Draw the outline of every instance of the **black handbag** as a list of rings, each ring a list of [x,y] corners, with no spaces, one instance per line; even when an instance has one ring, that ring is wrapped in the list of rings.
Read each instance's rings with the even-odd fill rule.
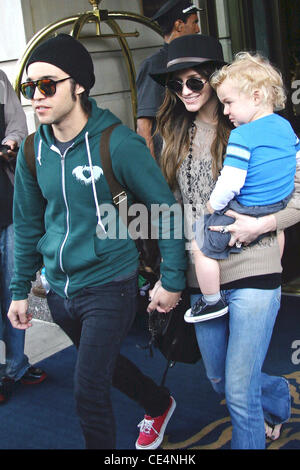
[[[182,294],[181,300],[176,308],[167,313],[162,313],[155,310],[149,314],[148,328],[150,333],[150,340],[148,344],[145,348],[149,348],[151,356],[153,353],[153,347],[158,349],[168,361],[162,378],[161,385],[164,385],[168,369],[173,366],[178,362],[189,364],[194,364],[201,359],[201,355],[196,337],[194,325],[184,322],[184,313],[190,306],[190,296],[186,289]]]
[[[190,364],[195,364],[201,357],[201,356],[196,337],[194,325],[193,325],[184,321],[184,314],[190,306],[190,304],[187,298],[188,294],[184,291],[181,303],[174,309],[169,312],[166,324],[161,334],[157,338],[157,345],[162,354],[165,356],[168,361],[185,363]]]
[[[149,344],[158,348],[168,361],[179,362],[193,364],[197,362],[201,357],[195,333],[194,325],[184,322],[184,314],[190,306],[188,291],[184,291],[180,301],[176,308],[167,313],[163,313],[156,311],[149,313],[149,330],[151,337]]]

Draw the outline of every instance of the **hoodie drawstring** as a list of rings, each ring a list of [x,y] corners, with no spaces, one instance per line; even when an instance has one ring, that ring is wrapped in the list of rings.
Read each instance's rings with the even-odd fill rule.
[[[42,143],[42,139],[39,140],[38,151],[38,155],[37,159],[39,163],[40,167],[42,165],[41,160],[41,153]]]
[[[85,140],[88,158],[91,175],[92,180],[92,184],[94,199],[96,207],[97,215],[98,222],[97,223],[106,234],[106,232],[105,228],[101,220],[101,216],[99,206],[96,189],[93,167],[90,150],[88,138],[88,132],[86,132],[85,135]]]

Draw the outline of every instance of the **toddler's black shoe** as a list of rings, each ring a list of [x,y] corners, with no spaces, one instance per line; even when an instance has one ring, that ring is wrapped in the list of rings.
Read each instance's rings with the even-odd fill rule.
[[[203,298],[200,298],[193,306],[193,307],[187,310],[184,316],[184,320],[189,323],[195,323],[204,321],[216,318],[222,316],[228,312],[228,307],[222,297],[221,297],[217,303],[211,304],[207,304]]]

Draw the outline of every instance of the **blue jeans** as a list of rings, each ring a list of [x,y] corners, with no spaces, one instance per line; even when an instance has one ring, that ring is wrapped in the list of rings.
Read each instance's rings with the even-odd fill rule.
[[[124,281],[114,281],[101,286],[83,288],[75,298],[65,299],[59,296],[51,290],[47,296],[48,304],[54,320],[72,340],[78,350],[78,353],[74,377],[76,406],[85,440],[86,448],[91,449],[115,449],[115,424],[110,395],[113,374],[123,339],[127,334],[133,322],[137,307],[137,275]]]
[[[280,304],[280,288],[272,290],[248,289],[234,289],[223,292],[229,307],[229,314],[219,318],[195,324],[196,333],[207,375],[215,391],[225,395],[227,406],[231,416],[232,426],[232,435],[231,448],[236,449],[265,449],[265,438],[264,419],[274,424],[282,423],[290,418],[290,396],[288,383],[286,378],[270,376],[261,371],[269,345],[275,321]],[[200,295],[191,295],[192,304],[199,299]]]
[[[0,380],[4,375],[18,381],[22,377],[29,367],[28,357],[24,354],[25,331],[14,329],[7,317],[7,313],[11,302],[11,294],[9,288],[13,272],[13,252],[14,248],[13,225],[7,227],[0,229],[0,339],[5,343],[5,360],[0,362]]]

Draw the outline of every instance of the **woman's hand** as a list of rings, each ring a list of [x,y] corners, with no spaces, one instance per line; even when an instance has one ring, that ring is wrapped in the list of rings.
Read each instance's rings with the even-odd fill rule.
[[[249,244],[256,239],[259,235],[276,230],[276,220],[274,216],[270,215],[258,218],[240,214],[234,211],[230,210],[225,213],[225,215],[235,218],[235,223],[226,226],[225,230],[231,232],[231,238],[228,246],[233,246],[237,243],[238,244],[248,245]],[[222,226],[210,226],[209,229],[213,231],[218,231],[220,232],[225,228]]]

